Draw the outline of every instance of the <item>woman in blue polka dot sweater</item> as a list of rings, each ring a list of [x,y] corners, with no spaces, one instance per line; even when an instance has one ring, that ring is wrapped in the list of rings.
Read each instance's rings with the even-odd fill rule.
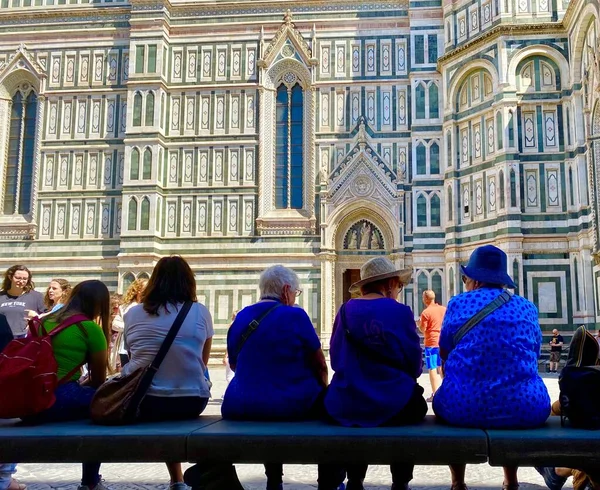
[[[468,266],[461,266],[466,291],[450,300],[443,323],[440,340],[440,353],[445,362],[445,375],[442,385],[434,396],[433,407],[437,416],[452,425],[485,429],[520,429],[533,428],[544,424],[550,413],[550,399],[546,388],[537,370],[542,338],[536,306],[526,299],[516,295],[479,322],[454,345],[454,336],[469,319],[503,293],[505,287],[513,289],[517,287],[507,273],[507,257],[503,251],[488,244],[473,251]],[[465,490],[465,465],[452,465],[452,490]],[[518,484],[516,467],[504,468],[503,490],[516,490]]]

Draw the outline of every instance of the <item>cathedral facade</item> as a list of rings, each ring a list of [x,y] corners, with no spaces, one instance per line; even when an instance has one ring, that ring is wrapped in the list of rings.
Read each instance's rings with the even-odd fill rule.
[[[32,270],[39,288],[55,276],[77,281],[97,277],[121,293],[135,278],[148,276],[161,255],[182,254],[197,274],[199,299],[212,311],[217,338],[223,340],[232,312],[257,300],[258,273],[271,264],[282,263],[298,271],[304,293],[299,298],[327,347],[335,314],[365,260],[382,254],[413,271],[413,281],[403,292],[403,299],[418,315],[422,290],[433,289],[443,304],[462,290],[460,267],[476,246],[492,243],[506,251],[518,292],[538,305],[542,329],[568,332],[581,323],[594,328],[600,317],[600,175],[600,12],[598,0],[414,0],[389,1],[251,0],[226,1],[144,0],[0,0],[0,168],[3,176],[0,200],[0,262],[3,267],[22,262]]]

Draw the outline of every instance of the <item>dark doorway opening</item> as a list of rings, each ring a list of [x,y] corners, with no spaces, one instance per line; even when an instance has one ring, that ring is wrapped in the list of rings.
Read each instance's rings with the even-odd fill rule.
[[[360,280],[360,269],[348,269],[344,271],[343,278],[343,303],[354,297],[358,296],[359,294],[352,295],[349,291],[350,286],[354,283]]]

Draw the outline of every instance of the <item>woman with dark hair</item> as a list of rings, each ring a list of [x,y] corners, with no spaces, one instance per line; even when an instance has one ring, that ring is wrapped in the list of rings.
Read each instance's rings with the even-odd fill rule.
[[[52,337],[53,352],[58,365],[57,376],[62,382],[55,391],[56,401],[52,407],[26,420],[32,423],[39,423],[83,419],[89,417],[89,408],[96,389],[105,381],[108,368],[107,344],[110,338],[110,297],[107,287],[99,280],[88,280],[75,286],[66,304],[58,310],[43,318],[41,326],[46,332],[50,332],[75,315],[83,315],[89,319],[71,325]],[[99,474],[100,463],[87,463],[83,464],[81,485],[78,490],[105,490]],[[83,383],[79,382],[81,373],[79,367],[87,363],[89,375]]]
[[[210,354],[213,332],[212,319],[207,307],[197,302],[195,277],[187,262],[178,256],[160,258],[141,296],[141,304],[131,307],[124,315],[124,340],[130,359],[121,371],[124,376],[151,364],[184,303],[191,300],[193,304],[164,360],[154,378],[140,409],[140,420],[147,421],[183,420],[197,418],[204,410],[210,397],[208,382],[204,375]],[[181,465],[177,462],[167,462],[171,490],[185,490]]]
[[[58,278],[50,282],[44,297],[44,303],[47,310],[52,313],[63,307],[68,298],[72,288],[69,282],[66,279]]]
[[[22,265],[14,265],[6,271],[0,292],[0,313],[5,315],[15,338],[24,337],[27,332],[27,320],[38,315],[46,310],[42,294],[34,290],[35,286],[32,280],[32,274],[26,266]]]

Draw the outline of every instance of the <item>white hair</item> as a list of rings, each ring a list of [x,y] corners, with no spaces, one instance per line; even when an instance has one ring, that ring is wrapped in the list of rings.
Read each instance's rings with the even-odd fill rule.
[[[268,296],[280,296],[285,285],[289,285],[292,290],[298,289],[299,285],[299,280],[297,274],[292,270],[282,265],[275,265],[268,268],[261,273],[259,284],[260,293],[261,297]]]

